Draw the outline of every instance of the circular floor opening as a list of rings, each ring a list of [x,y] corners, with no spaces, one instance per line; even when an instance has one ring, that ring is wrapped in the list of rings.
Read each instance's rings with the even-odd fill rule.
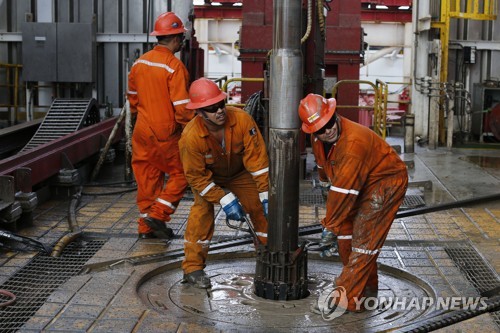
[[[426,315],[431,309],[420,304],[408,307],[383,304],[383,300],[393,299],[418,300],[436,298],[434,291],[427,283],[406,271],[379,264],[379,291],[377,299],[370,303],[371,309],[361,313],[346,313],[339,317],[329,320],[311,310],[311,305],[316,302],[319,296],[332,288],[333,278],[341,273],[342,265],[339,261],[308,259],[309,296],[301,300],[285,301],[266,300],[253,294],[253,278],[255,271],[255,258],[227,258],[223,260],[210,260],[205,270],[210,277],[213,285],[211,290],[196,289],[182,282],[182,272],[177,264],[165,269],[168,265],[147,274],[138,288],[139,297],[149,307],[166,316],[172,316],[183,321],[196,322],[206,321],[211,326],[215,325],[217,329],[245,329],[259,331],[272,329],[279,330],[296,330],[319,331],[327,328],[342,332],[346,332],[394,329],[419,319]],[[379,299],[381,304],[375,304]]]

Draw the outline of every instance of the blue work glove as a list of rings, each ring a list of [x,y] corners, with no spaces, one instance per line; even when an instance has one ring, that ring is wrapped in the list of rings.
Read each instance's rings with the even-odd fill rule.
[[[334,255],[334,254],[338,252],[338,249],[337,236],[330,231],[325,228],[324,228],[322,232],[320,244],[319,244],[321,252],[319,257],[330,257]]]
[[[245,215],[243,209],[238,200],[233,193],[230,192],[224,196],[220,201],[220,203],[228,219],[237,221],[241,221],[244,219]]]
[[[265,216],[267,219],[268,213],[268,191],[264,192],[259,193],[259,197],[261,202],[263,206]]]

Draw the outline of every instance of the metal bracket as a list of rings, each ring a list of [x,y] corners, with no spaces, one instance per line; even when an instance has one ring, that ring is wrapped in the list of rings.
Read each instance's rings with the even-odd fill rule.
[[[20,217],[22,213],[22,210],[20,202],[16,201],[15,201],[9,205],[4,209],[0,212],[0,220],[5,222],[10,223],[17,221]]]
[[[422,187],[426,190],[432,190],[433,186],[432,181],[417,181],[415,182],[410,182],[408,183],[408,187]]]
[[[15,188],[16,192],[15,195],[15,199],[20,202],[21,206],[23,212],[32,212],[36,207],[38,203],[38,198],[36,193],[32,191],[32,178],[31,176],[32,172],[31,168],[26,167],[22,167],[15,170]]]
[[[0,175],[0,211],[4,210],[6,208],[12,204],[15,200],[15,183],[14,178],[13,176],[5,175]]]

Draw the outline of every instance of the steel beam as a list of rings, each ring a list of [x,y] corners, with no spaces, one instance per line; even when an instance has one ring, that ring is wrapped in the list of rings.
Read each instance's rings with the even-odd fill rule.
[[[13,175],[16,170],[22,167],[26,167],[32,169],[32,186],[37,184],[58,173],[63,167],[63,160],[62,155],[65,155],[73,165],[99,152],[101,145],[101,136],[108,137],[116,121],[115,117],[100,122],[100,123],[87,127],[58,139],[31,150],[18,154],[0,161],[0,175]],[[117,135],[115,143],[122,137]]]

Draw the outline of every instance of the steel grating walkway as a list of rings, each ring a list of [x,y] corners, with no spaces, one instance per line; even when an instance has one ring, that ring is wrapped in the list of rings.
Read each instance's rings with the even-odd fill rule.
[[[83,127],[99,122],[99,113],[96,99],[93,98],[89,100],[83,99],[55,99],[52,104],[39,128],[29,142],[21,151],[22,152],[29,150],[67,135],[75,132]]]
[[[0,309],[0,332],[15,332],[25,324],[38,310],[42,306],[53,291],[72,277],[78,274],[84,264],[103,246],[106,241],[97,240],[86,242],[73,242],[67,246],[60,257],[53,257],[45,255],[38,255],[5,282],[0,288],[8,291],[12,293],[16,296],[16,300],[14,304]],[[5,302],[8,298],[0,295],[0,302]]]
[[[479,293],[483,294],[494,290],[500,288],[500,280],[498,276],[486,263],[476,250],[471,247],[452,247],[448,248],[445,248],[445,250],[470,283],[476,288]],[[498,327],[500,328],[500,311],[490,313]]]
[[[487,265],[482,257],[471,247],[465,247],[458,246],[454,247],[447,247],[445,250],[456,265],[463,273],[469,282],[481,293],[487,292],[499,287],[500,287],[500,281],[496,273]]]

